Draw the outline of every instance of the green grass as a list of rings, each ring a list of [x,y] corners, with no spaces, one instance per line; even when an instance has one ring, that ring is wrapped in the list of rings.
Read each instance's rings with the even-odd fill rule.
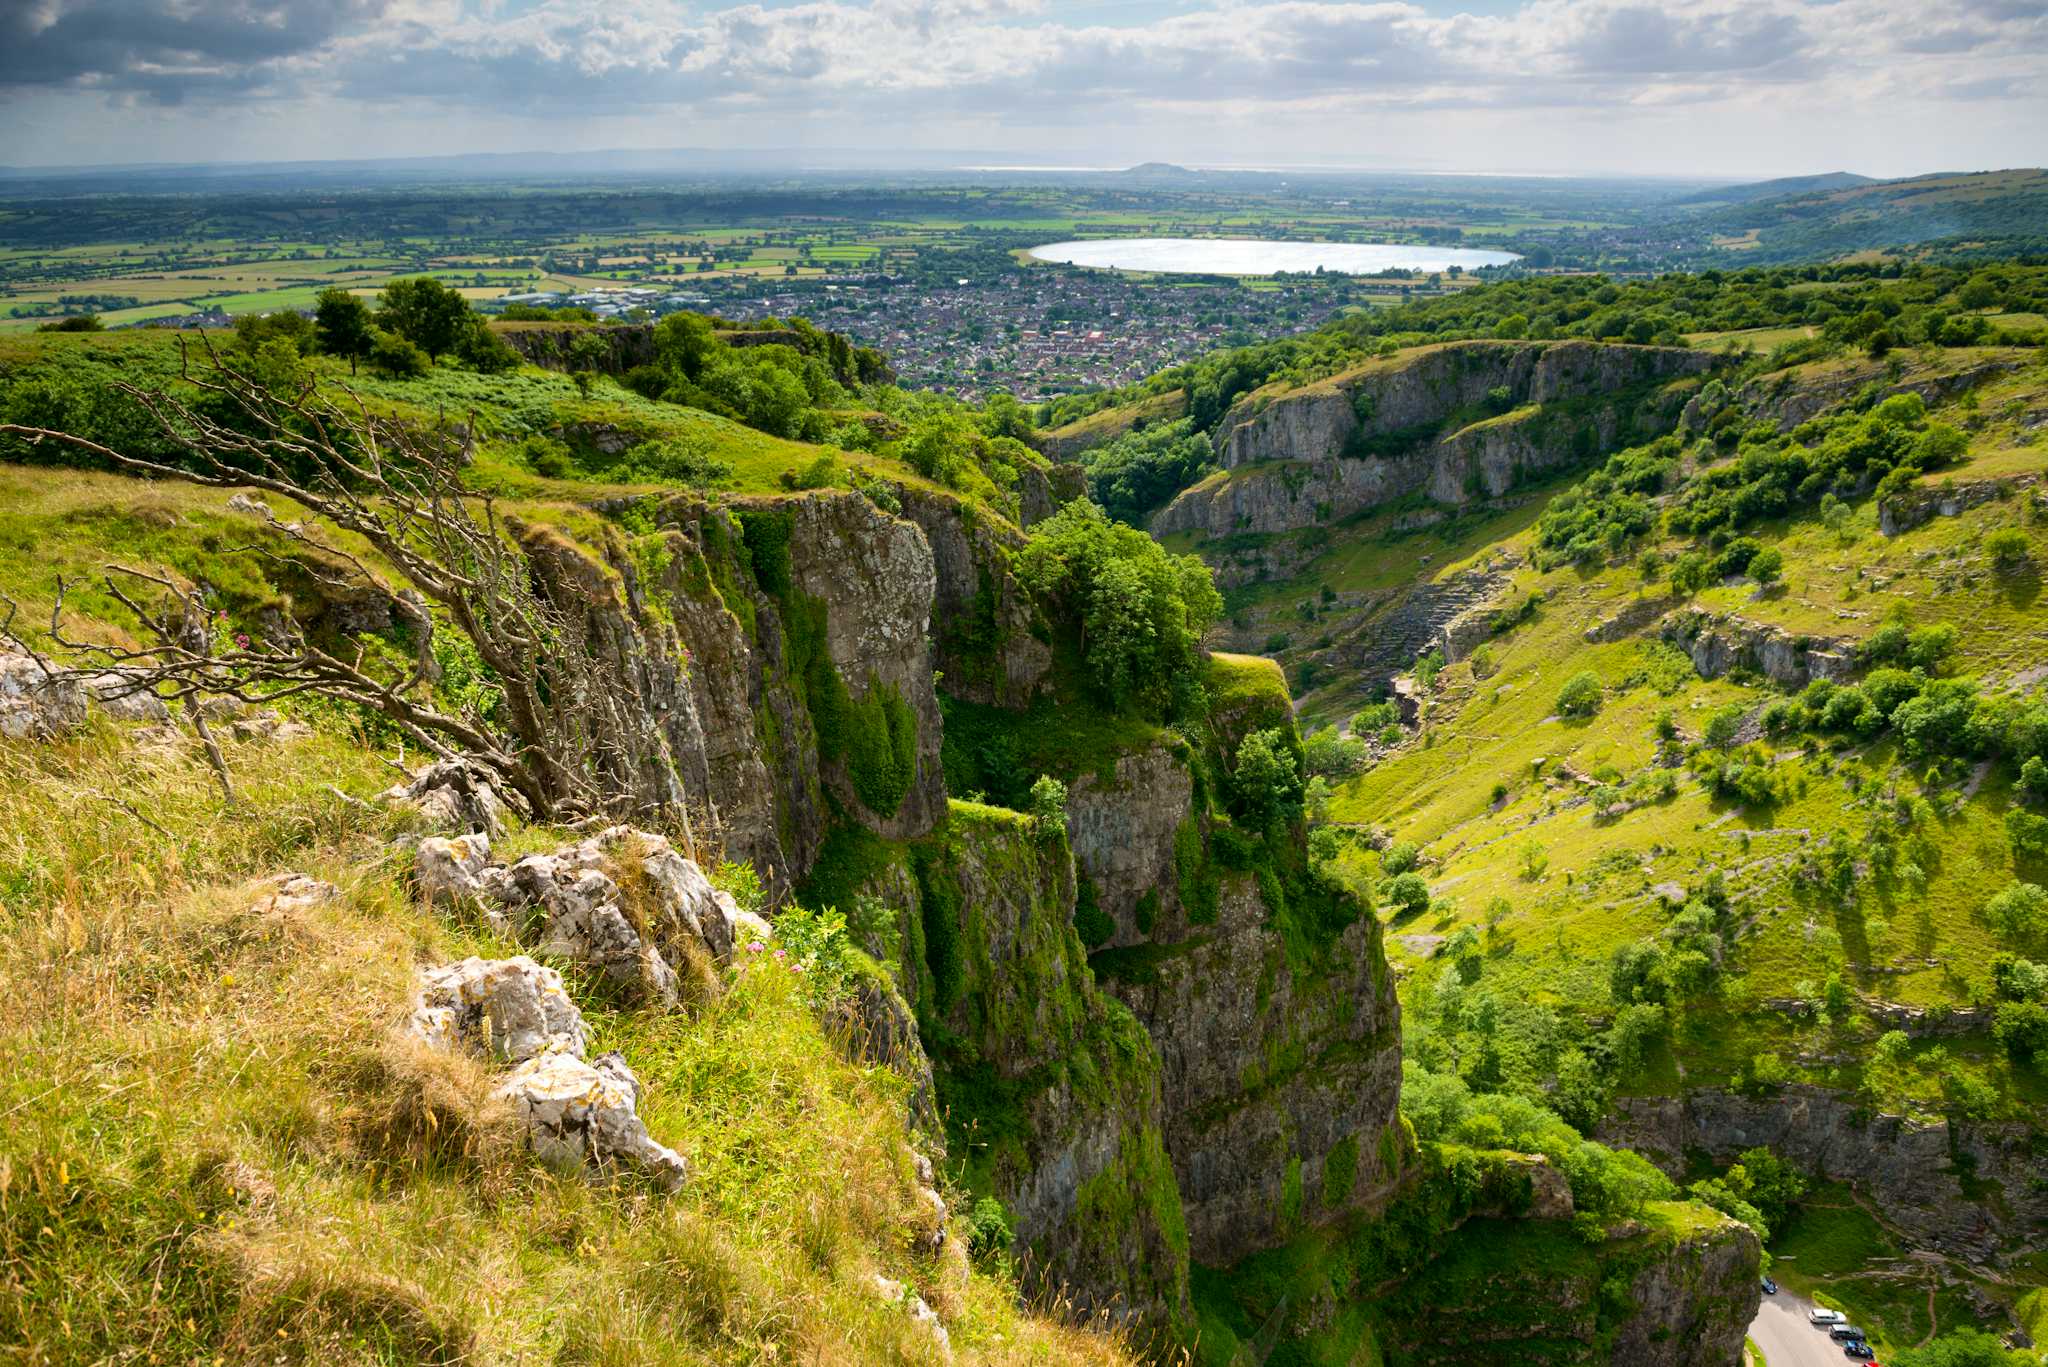
[[[626,1050],[643,1084],[641,1111],[657,1137],[686,1153],[693,1179],[679,1196],[659,1198],[631,1176],[591,1184],[533,1161],[478,1064],[404,1045],[391,1032],[406,1010],[414,964],[512,948],[417,906],[406,892],[390,820],[329,790],[371,794],[389,778],[374,752],[336,739],[229,747],[248,807],[228,814],[188,748],[137,748],[107,727],[56,746],[0,744],[0,1061],[1,1268],[0,1337],[42,1360],[282,1356],[295,1361],[512,1361],[571,1354],[607,1361],[925,1360],[921,1331],[871,1291],[877,1271],[911,1282],[949,1318],[955,1350],[979,1361],[1122,1361],[1117,1343],[1018,1312],[1012,1283],[913,1251],[910,1233],[924,1222],[905,1146],[902,1081],[843,1061],[812,1016],[800,979],[771,962],[731,975],[718,1001],[689,1015],[590,1010],[598,1047]],[[342,895],[304,914],[259,913],[247,880],[282,868],[333,880]],[[508,848],[555,844],[562,832],[524,832]]]

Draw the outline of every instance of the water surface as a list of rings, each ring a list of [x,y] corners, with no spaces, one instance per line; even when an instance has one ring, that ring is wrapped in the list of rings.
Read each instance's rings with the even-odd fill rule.
[[[1322,270],[1355,274],[1370,274],[1397,267],[1437,273],[1455,265],[1468,270],[1509,263],[1520,258],[1509,252],[1423,245],[1290,242],[1239,239],[1127,238],[1060,242],[1030,249],[1036,259],[1081,266],[1146,272],[1251,275]]]

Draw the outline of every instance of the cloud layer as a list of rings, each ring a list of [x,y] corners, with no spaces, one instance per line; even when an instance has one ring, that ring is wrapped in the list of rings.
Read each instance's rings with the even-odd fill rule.
[[[1032,0],[828,0],[715,9],[660,0],[19,0],[0,8],[0,119],[21,123],[18,161],[131,159],[118,147],[90,159],[75,151],[121,128],[138,151],[172,130],[225,127],[238,150],[260,119],[282,155],[331,155],[337,118],[383,140],[398,111],[460,130],[467,146],[532,147],[537,125],[576,131],[553,145],[620,145],[591,132],[606,120],[645,145],[689,145],[750,128],[755,146],[894,138],[927,146],[1077,149],[1088,131],[1111,160],[1150,148],[1195,160],[1203,148],[1257,149],[1259,128],[1290,138],[1287,161],[1342,157],[1348,139],[1406,127],[1434,112],[1459,146],[1496,144],[1527,157],[1523,119],[1561,116],[1583,136],[1620,118],[1657,126],[1682,107],[1751,140],[1778,122],[1793,142],[1859,117],[1942,121],[1957,167],[2027,152],[2025,128],[2047,128],[2048,0],[1709,0],[1675,5],[1629,0],[1532,0],[1505,14],[1477,16],[1416,4],[1297,0],[1218,4],[1120,25],[1060,22]],[[365,156],[450,147],[361,146]],[[1331,134],[1317,146],[1292,141],[1315,127]]]

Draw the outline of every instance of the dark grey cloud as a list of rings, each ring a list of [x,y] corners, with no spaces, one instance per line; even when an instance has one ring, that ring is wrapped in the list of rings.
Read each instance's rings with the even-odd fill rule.
[[[384,7],[383,0],[46,0],[9,0],[0,7],[0,88],[87,84],[96,90],[175,101],[192,94],[246,92],[262,84],[281,60],[320,51],[336,38],[370,25]]]

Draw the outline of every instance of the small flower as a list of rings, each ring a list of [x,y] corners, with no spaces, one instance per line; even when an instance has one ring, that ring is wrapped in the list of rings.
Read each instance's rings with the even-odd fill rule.
[[[251,640],[247,633],[241,632],[237,632],[234,637],[237,647],[243,650],[248,650],[251,645]]]
[[[750,953],[759,953],[763,951],[765,947],[763,943],[757,940],[749,942],[746,947]]]
[[[787,949],[778,948],[774,952],[774,957],[778,959],[787,959]]]

